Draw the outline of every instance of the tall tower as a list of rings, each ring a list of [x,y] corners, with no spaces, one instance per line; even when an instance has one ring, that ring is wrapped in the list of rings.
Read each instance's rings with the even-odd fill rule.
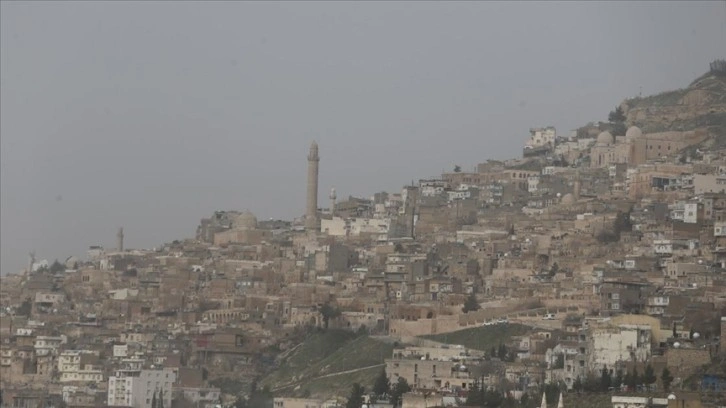
[[[412,182],[411,186],[405,186],[406,197],[404,203],[405,222],[406,228],[406,237],[416,238],[415,237],[416,209],[416,204],[418,197],[418,189]]]
[[[579,169],[577,170],[576,171],[576,175],[574,183],[573,192],[573,196],[576,202],[580,199],[581,186],[581,182]]]
[[[29,275],[33,270],[33,266],[35,263],[35,250],[33,250],[29,252],[29,262],[27,271]]]
[[[124,248],[123,243],[124,235],[123,231],[123,227],[121,227],[118,229],[117,238],[117,251],[119,252],[123,252]]]
[[[319,225],[318,220],[317,206],[318,194],[318,174],[319,164],[318,145],[314,140],[310,147],[308,158],[307,187],[307,203],[305,219],[305,226],[307,230],[317,230]]]
[[[336,201],[337,197],[335,188],[331,188],[331,191],[329,196],[330,202],[330,210],[331,216],[335,217],[335,209]]]

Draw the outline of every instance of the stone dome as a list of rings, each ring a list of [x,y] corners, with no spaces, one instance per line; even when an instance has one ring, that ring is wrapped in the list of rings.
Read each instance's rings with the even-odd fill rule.
[[[631,127],[627,129],[625,137],[626,141],[631,141],[639,138],[642,136],[642,132],[639,128],[635,126],[631,126]]]
[[[598,145],[605,146],[609,146],[613,144],[614,142],[614,138],[610,132],[606,131],[599,133],[596,143]]]
[[[573,194],[569,193],[568,193],[564,195],[561,200],[561,204],[566,205],[571,205],[575,203],[575,198]]]
[[[257,229],[257,219],[254,214],[253,215],[250,211],[246,211],[241,214],[235,219],[234,225],[236,229]]]

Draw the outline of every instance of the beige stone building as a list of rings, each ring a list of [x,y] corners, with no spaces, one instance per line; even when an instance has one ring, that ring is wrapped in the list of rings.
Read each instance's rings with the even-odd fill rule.
[[[690,131],[686,132],[674,131],[644,134],[639,128],[632,126],[627,131],[624,137],[615,137],[607,131],[600,133],[597,138],[595,146],[591,149],[591,167],[601,168],[623,163],[631,166],[635,166],[643,164],[650,160],[672,155],[689,146],[703,140],[706,135],[700,131]]]
[[[253,245],[259,244],[271,238],[272,232],[265,230],[261,230],[257,228],[257,219],[250,211],[246,211],[235,219],[231,230],[217,233],[214,236],[214,245],[240,244]]]

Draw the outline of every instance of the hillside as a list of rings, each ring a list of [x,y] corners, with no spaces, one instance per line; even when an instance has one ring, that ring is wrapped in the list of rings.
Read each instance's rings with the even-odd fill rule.
[[[279,356],[276,368],[262,379],[258,384],[262,387],[268,386],[274,395],[295,396],[309,395],[313,397],[326,398],[347,395],[353,383],[358,382],[368,388],[372,386],[375,378],[383,368],[384,360],[392,355],[393,346],[365,335],[357,335],[351,332],[336,330],[313,333],[302,343],[290,351]]]
[[[708,132],[709,136],[726,136],[726,73],[718,70],[712,70],[695,80],[687,88],[664,92],[656,95],[627,99],[620,105],[626,116],[626,125],[631,126],[639,126],[644,133],[668,131],[685,131],[702,129]]]
[[[443,343],[461,345],[467,348],[484,351],[489,351],[492,347],[496,347],[500,344],[508,342],[514,336],[519,336],[529,333],[533,330],[527,326],[516,324],[483,326],[442,334],[423,336],[423,338]]]

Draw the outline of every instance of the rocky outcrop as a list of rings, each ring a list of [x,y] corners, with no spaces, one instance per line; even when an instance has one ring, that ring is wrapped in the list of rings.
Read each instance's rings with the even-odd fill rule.
[[[646,97],[631,98],[624,101],[621,106],[627,118],[626,122],[628,126],[638,126],[646,133],[668,131],[674,131],[706,130],[710,135],[716,131],[720,132],[726,129],[726,76],[714,73],[709,73],[694,81],[688,88],[666,92],[657,95]]]

